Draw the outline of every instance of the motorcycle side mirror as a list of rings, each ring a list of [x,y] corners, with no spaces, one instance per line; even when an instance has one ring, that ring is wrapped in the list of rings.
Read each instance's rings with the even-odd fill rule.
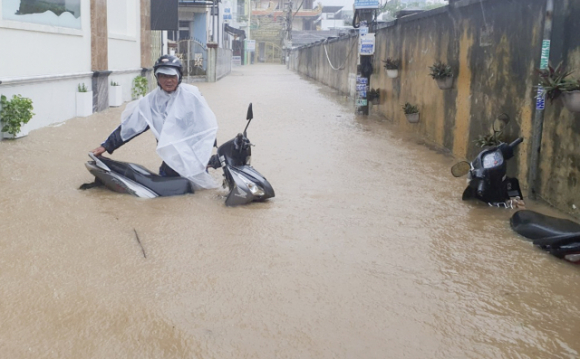
[[[253,119],[253,116],[252,103],[250,103],[248,108],[247,113],[246,119],[249,121]]]
[[[500,115],[494,120],[493,125],[493,130],[495,133],[502,132],[510,121],[510,119],[508,115],[504,113]]]
[[[461,177],[465,175],[470,171],[471,167],[470,163],[466,161],[461,161],[463,162],[459,162],[452,166],[451,171],[452,175],[455,177]]]

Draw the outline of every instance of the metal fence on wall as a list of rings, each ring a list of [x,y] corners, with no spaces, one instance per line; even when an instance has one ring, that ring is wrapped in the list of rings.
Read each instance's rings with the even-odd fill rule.
[[[191,39],[177,41],[177,50],[178,56],[182,59],[184,68],[184,76],[206,76],[208,53],[206,45],[197,40]]]
[[[154,61],[156,61],[161,55],[162,57],[162,32],[160,31],[151,31],[151,51],[152,57],[150,58]]]

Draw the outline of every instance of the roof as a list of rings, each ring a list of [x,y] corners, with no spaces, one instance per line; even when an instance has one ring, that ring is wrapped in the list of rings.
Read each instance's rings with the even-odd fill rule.
[[[341,30],[336,29],[332,30],[323,31],[309,30],[292,30],[292,46],[297,47],[309,44],[330,38],[335,38],[340,36],[340,35],[348,32],[348,30]]]
[[[322,9],[322,13],[335,13],[339,11],[344,7],[342,6],[323,6]]]

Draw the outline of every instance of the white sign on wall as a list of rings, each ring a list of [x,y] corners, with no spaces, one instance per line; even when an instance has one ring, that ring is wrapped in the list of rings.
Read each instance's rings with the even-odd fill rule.
[[[255,50],[255,40],[245,40],[246,46],[246,51],[254,52]]]
[[[373,33],[368,33],[367,35],[359,37],[359,51],[360,55],[372,55],[374,54],[375,44],[375,34]]]

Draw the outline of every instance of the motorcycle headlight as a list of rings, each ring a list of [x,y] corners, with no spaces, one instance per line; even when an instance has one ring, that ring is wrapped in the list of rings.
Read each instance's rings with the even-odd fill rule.
[[[240,177],[244,183],[245,183],[252,194],[252,195],[257,196],[262,196],[265,194],[263,189],[259,186],[245,178],[244,176],[240,176]]]
[[[483,156],[482,160],[483,164],[483,168],[487,169],[492,168],[499,166],[503,164],[503,156],[501,152],[502,151],[494,151]]]

